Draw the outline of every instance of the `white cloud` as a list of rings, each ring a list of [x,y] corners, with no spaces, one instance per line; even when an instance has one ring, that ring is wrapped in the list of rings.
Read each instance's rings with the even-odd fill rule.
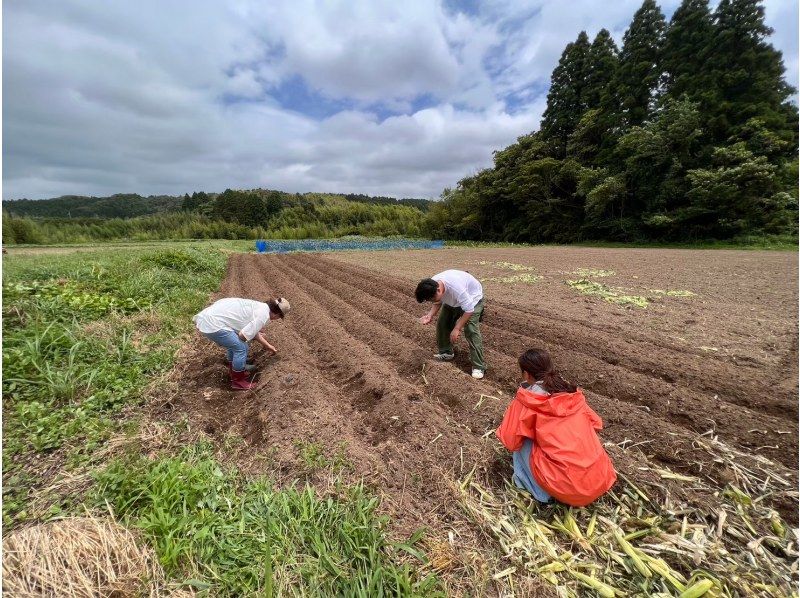
[[[135,3],[82,0],[12,0],[4,4],[3,27],[3,154],[4,198],[49,197],[69,193],[103,195],[117,192],[172,193],[261,186],[292,191],[338,191],[400,196],[434,197],[461,178],[491,164],[491,154],[538,126],[550,73],[565,45],[583,28],[592,36],[604,26],[619,40],[640,2],[605,3],[577,0],[566,11],[562,2],[494,0],[479,4],[479,15],[428,2],[311,2],[201,1],[188,4],[150,0]],[[767,0],[767,15],[788,68],[797,69],[796,5],[786,0]],[[669,15],[678,2],[674,0],[665,9]],[[795,85],[796,71],[787,78]]]

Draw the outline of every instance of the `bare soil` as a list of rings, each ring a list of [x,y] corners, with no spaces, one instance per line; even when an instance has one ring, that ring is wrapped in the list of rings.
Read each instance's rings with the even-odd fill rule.
[[[765,466],[797,488],[798,442],[797,254],[780,252],[589,249],[585,248],[457,249],[288,256],[232,254],[224,282],[215,297],[236,296],[263,300],[272,295],[287,296],[294,310],[285,321],[271,322],[264,333],[281,352],[269,358],[257,346],[250,350],[260,368],[258,388],[238,394],[229,390],[222,350],[198,335],[179,357],[179,395],[158,407],[156,417],[188,417],[191,426],[221,441],[233,434],[243,438],[246,446],[235,457],[247,471],[268,472],[287,482],[318,475],[302,457],[303,446],[319,445],[330,460],[346,455],[345,476],[365,481],[381,493],[395,533],[403,535],[423,525],[440,530],[456,528],[465,517],[456,509],[451,481],[473,470],[498,487],[510,474],[510,459],[493,434],[519,381],[516,357],[531,345],[546,347],[565,376],[585,389],[589,401],[606,423],[601,435],[620,473],[652,495],[703,510],[736,474],[697,440],[716,437],[737,453],[743,467]],[[413,291],[418,280],[450,267],[468,270],[481,279],[514,276],[507,263],[530,267],[543,278],[532,284],[485,281],[486,315],[482,328],[489,370],[484,381],[472,380],[465,341],[454,364],[434,362],[435,330],[415,322],[427,309],[414,301]],[[579,268],[613,270],[616,274],[596,281],[654,299],[646,309],[611,304],[598,297],[582,296],[564,283]],[[796,495],[788,491],[763,498],[790,521],[797,523]],[[703,479],[706,484],[697,488],[652,474],[654,465]],[[662,296],[653,290],[692,290],[693,297]]]

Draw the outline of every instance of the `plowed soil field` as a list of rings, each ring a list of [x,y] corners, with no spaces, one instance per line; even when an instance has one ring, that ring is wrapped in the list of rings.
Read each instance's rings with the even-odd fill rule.
[[[236,454],[240,465],[251,471],[266,471],[287,482],[310,475],[301,448],[313,442],[327,458],[348,460],[347,475],[367,482],[380,492],[395,531],[401,535],[424,525],[436,530],[456,529],[465,516],[455,505],[457,492],[453,483],[471,473],[498,489],[510,474],[510,459],[493,434],[520,379],[516,359],[526,347],[547,347],[563,375],[585,389],[588,400],[606,423],[601,436],[621,475],[618,486],[632,483],[652,500],[674,510],[715,512],[721,492],[732,484],[753,493],[756,480],[764,481],[761,504],[776,509],[788,522],[797,523],[798,413],[797,374],[797,254],[774,252],[589,249],[585,248],[455,249],[335,254],[231,255],[226,280],[215,297],[235,296],[264,300],[273,294],[288,297],[294,310],[285,321],[271,322],[264,334],[280,351],[275,357],[264,356],[259,346],[250,349],[260,368],[257,389],[242,393],[229,392],[222,351],[198,335],[182,354],[177,371],[181,392],[158,413],[188,416],[190,425],[219,440],[231,434],[244,438],[245,448]],[[484,381],[472,380],[463,338],[454,364],[434,362],[435,330],[415,320],[427,310],[412,297],[417,281],[449,267],[467,270],[485,281],[486,313],[482,328],[489,370]],[[651,300],[647,308],[620,305],[579,293],[564,282],[582,277]],[[672,296],[666,291],[691,291],[693,296]],[[519,274],[540,276],[525,282]]]

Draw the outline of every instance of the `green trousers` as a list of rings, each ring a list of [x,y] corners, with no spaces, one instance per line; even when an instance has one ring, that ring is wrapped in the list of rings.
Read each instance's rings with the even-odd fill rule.
[[[474,369],[485,371],[486,367],[484,358],[482,338],[479,326],[479,322],[484,306],[483,298],[476,306],[472,315],[464,327],[463,332],[469,344],[470,350],[470,358]],[[452,307],[443,304],[438,315],[437,326],[437,339],[439,352],[448,353],[454,351],[449,337],[457,321],[465,313],[460,307]]]

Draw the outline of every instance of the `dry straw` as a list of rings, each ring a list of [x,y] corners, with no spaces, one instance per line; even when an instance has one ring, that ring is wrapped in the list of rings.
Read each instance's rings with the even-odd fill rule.
[[[152,550],[144,544],[137,535],[110,519],[87,516],[67,518],[14,531],[3,539],[3,590],[5,595],[19,597],[48,596],[90,597],[103,596],[165,596],[162,571]],[[182,591],[169,594],[187,596],[192,594]]]
[[[780,494],[796,500],[798,495],[776,471],[780,468],[767,459],[756,455],[750,468],[742,465],[743,455],[715,438],[703,435],[695,440],[715,461],[730,466],[736,479],[722,491],[698,478],[677,474],[664,468],[641,467],[657,474],[661,479],[690,484],[693,488],[702,489],[709,502],[703,506],[679,504],[651,497],[623,474],[619,485],[604,498],[586,509],[574,509],[559,505],[542,507],[510,485],[500,490],[478,480],[474,471],[453,486],[466,513],[494,538],[503,556],[501,563],[503,578],[533,576],[550,582],[560,596],[577,596],[587,592],[604,597],[638,595],[696,597],[730,597],[737,596],[794,597],[798,570],[798,542],[793,529],[789,530],[777,512],[767,506],[765,498]]]

